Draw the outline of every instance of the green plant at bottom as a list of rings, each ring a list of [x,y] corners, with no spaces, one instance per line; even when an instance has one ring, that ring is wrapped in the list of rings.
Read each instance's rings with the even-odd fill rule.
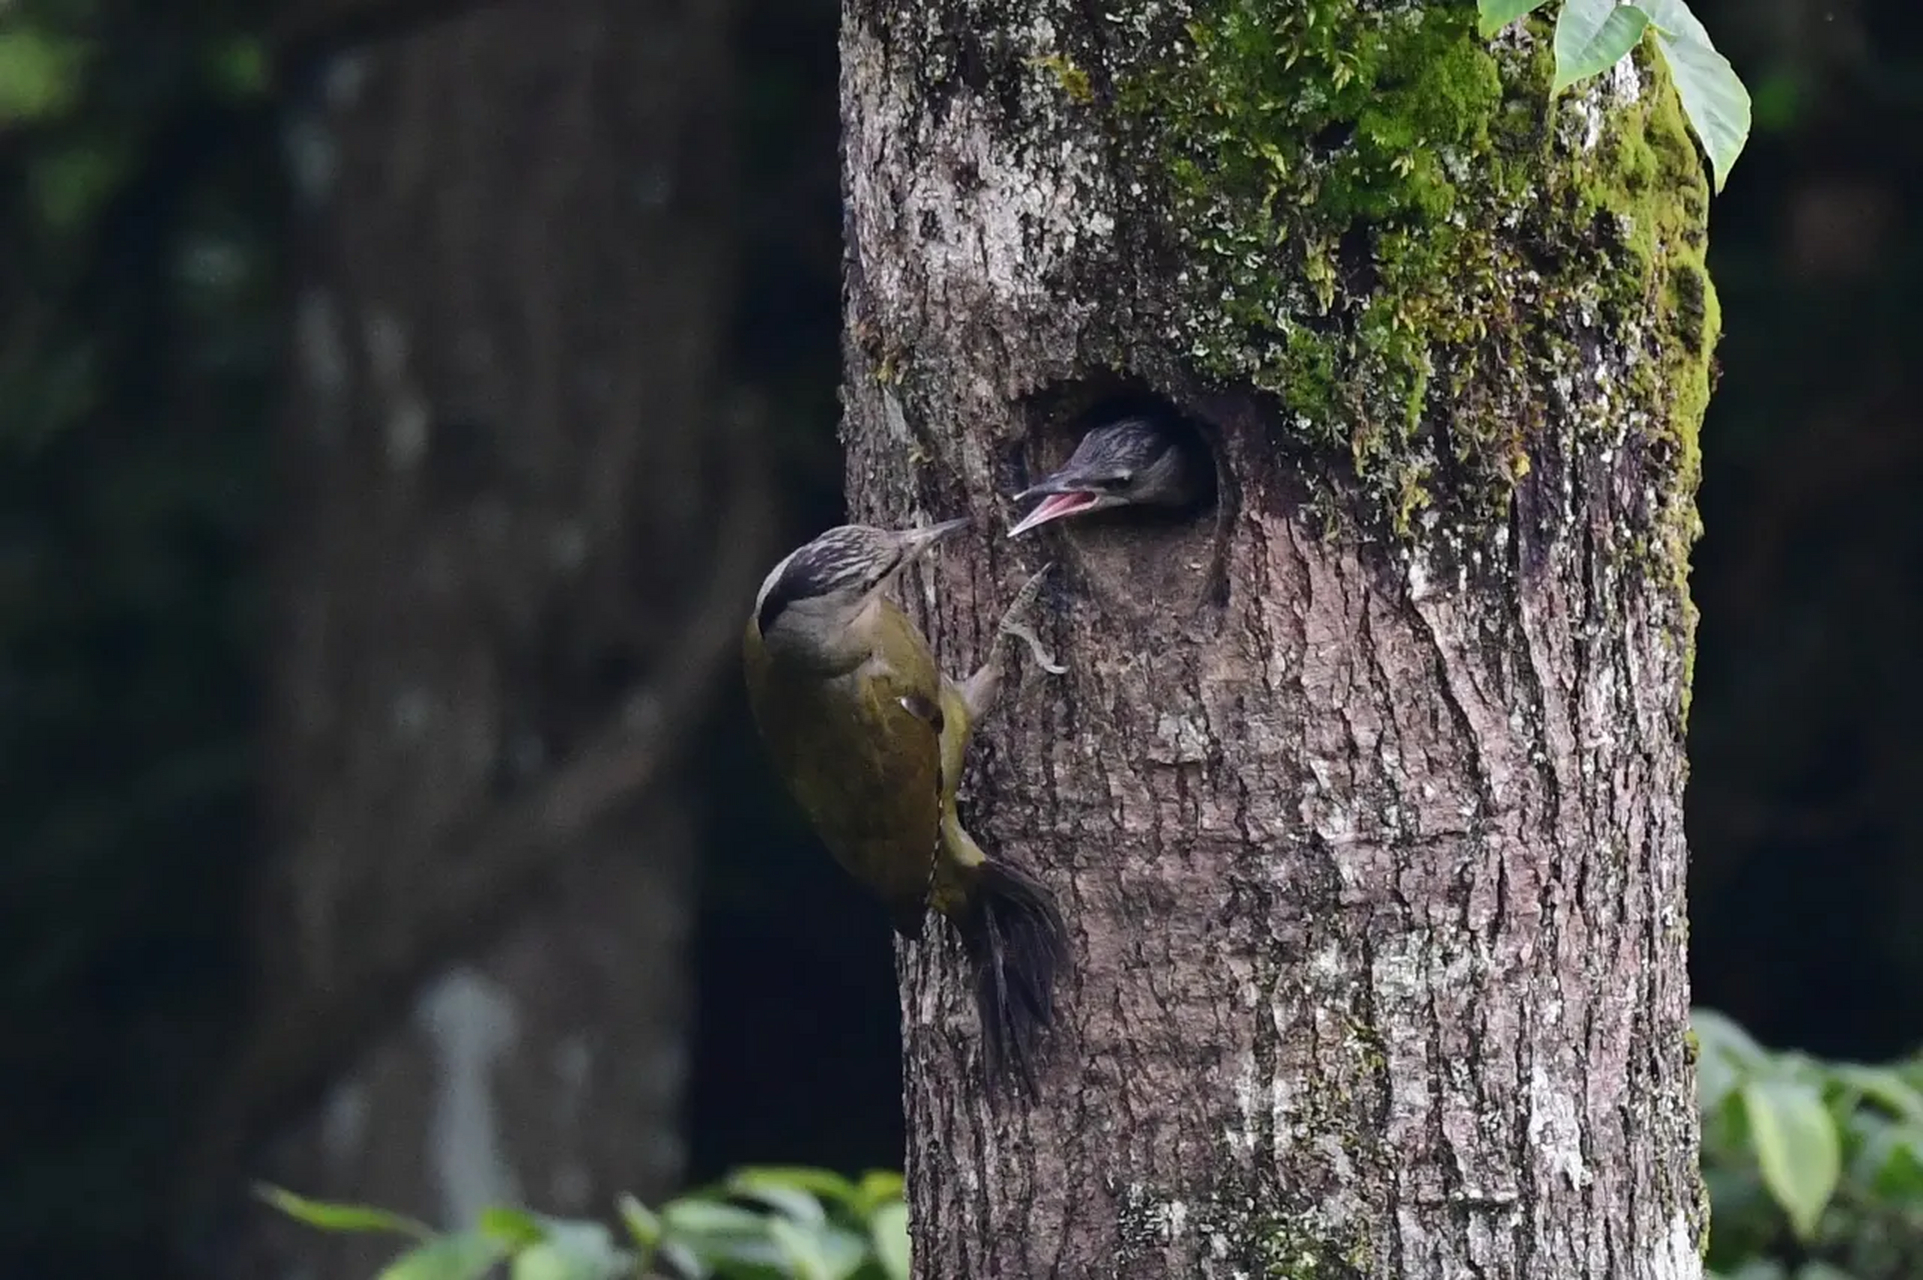
[[[1707,1280],[1908,1280],[1923,1275],[1923,1057],[1876,1065],[1822,1060],[1797,1051],[1769,1051],[1728,1017],[1698,1008],[1691,1017],[1697,1041],[1698,1099],[1702,1117],[1702,1173],[1712,1201]]]
[[[260,1191],[270,1204],[308,1225],[325,1231],[388,1234],[408,1240],[377,1280],[478,1280],[503,1274],[511,1280],[608,1280],[661,1277],[665,1280],[909,1280],[909,1242],[901,1176],[874,1170],[856,1182],[824,1169],[751,1166],[653,1209],[628,1196],[617,1204],[625,1238],[601,1222],[555,1218],[511,1207],[491,1207],[466,1229],[441,1233],[411,1219],[370,1207],[313,1201],[273,1186]]]

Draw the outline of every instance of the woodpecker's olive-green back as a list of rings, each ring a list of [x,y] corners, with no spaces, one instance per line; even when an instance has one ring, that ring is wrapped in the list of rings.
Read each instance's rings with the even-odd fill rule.
[[[743,646],[750,705],[773,762],[829,851],[846,870],[887,905],[898,929],[915,935],[925,907],[940,840],[943,796],[941,757],[943,681],[930,648],[913,623],[892,604],[880,600],[870,655],[851,671],[833,677],[784,667],[768,653],[751,618]]]

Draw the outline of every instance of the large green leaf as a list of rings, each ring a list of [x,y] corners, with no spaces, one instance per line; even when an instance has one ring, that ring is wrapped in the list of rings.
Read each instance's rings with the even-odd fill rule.
[[[878,1208],[869,1221],[874,1251],[889,1280],[911,1280],[911,1248],[906,1205],[898,1202]]]
[[[643,1251],[644,1257],[658,1245],[662,1234],[662,1225],[658,1216],[634,1196],[625,1193],[617,1200],[617,1209],[633,1240]]]
[[[610,1280],[627,1272],[633,1259],[615,1247],[611,1233],[600,1223],[548,1220],[546,1238],[521,1250],[514,1256],[510,1280]]]
[[[307,1225],[326,1231],[348,1233],[395,1233],[426,1239],[434,1235],[432,1229],[419,1221],[381,1209],[359,1205],[327,1202],[306,1198],[279,1187],[263,1184],[255,1188],[256,1195],[281,1212]]]
[[[1614,66],[1636,45],[1649,25],[1648,13],[1636,5],[1619,4],[1616,0],[1565,0],[1555,26],[1553,45],[1555,64],[1552,94]]]
[[[1686,115],[1710,161],[1715,190],[1721,191],[1731,168],[1746,144],[1752,123],[1751,97],[1729,62],[1713,46],[1707,32],[1683,0],[1645,0],[1650,23],[1657,29],[1657,43],[1668,67]]]
[[[1764,1181],[1800,1239],[1810,1240],[1842,1172],[1840,1143],[1836,1128],[1818,1090],[1803,1082],[1754,1078],[1743,1085],[1741,1094]]]
[[[512,1250],[527,1247],[543,1241],[547,1236],[547,1228],[532,1214],[517,1208],[492,1206],[482,1210],[477,1224],[480,1233]]]
[[[1897,1072],[1886,1067],[1869,1066],[1855,1063],[1840,1063],[1833,1066],[1832,1073],[1837,1081],[1885,1109],[1898,1119],[1912,1125],[1923,1127],[1923,1095]]]
[[[742,1170],[730,1177],[725,1185],[729,1193],[742,1199],[758,1202],[791,1219],[808,1226],[818,1226],[826,1221],[826,1211],[815,1195],[785,1180],[767,1177],[758,1171]]]
[[[1546,0],[1478,0],[1479,19],[1478,24],[1480,35],[1486,39],[1494,35],[1511,22],[1540,7]]]
[[[846,1280],[862,1267],[866,1252],[862,1241],[846,1232],[830,1227],[812,1230],[785,1219],[776,1218],[769,1221],[770,1239],[779,1249],[795,1280]]]
[[[757,1189],[775,1186],[797,1189],[818,1199],[852,1205],[858,1198],[858,1188],[845,1177],[830,1170],[796,1166],[757,1165],[738,1168],[729,1178],[726,1184],[732,1192],[751,1187]]]
[[[551,1244],[539,1243],[520,1250],[514,1257],[510,1271],[511,1280],[602,1280],[602,1272],[583,1270],[578,1262]]]
[[[446,1235],[422,1245],[401,1256],[381,1271],[377,1280],[484,1280],[503,1256],[503,1249],[498,1243],[476,1232]]]
[[[1912,1209],[1923,1205],[1923,1131],[1892,1125],[1876,1136],[1863,1152],[1863,1166],[1868,1176],[1864,1179],[1879,1197]]]
[[[861,1213],[866,1216],[889,1204],[902,1201],[905,1193],[905,1184],[902,1176],[898,1171],[886,1170],[872,1170],[863,1175],[858,1190],[858,1203]]]
[[[1690,1011],[1690,1025],[1697,1037],[1704,1056],[1715,1053],[1728,1057],[1748,1069],[1768,1059],[1768,1051],[1740,1024],[1726,1015],[1707,1007],[1695,1007]]]
[[[675,1245],[685,1249],[707,1267],[742,1266],[780,1270],[783,1254],[772,1240],[766,1216],[723,1202],[685,1197],[665,1205],[660,1214],[664,1230],[663,1254],[668,1254]]]
[[[670,1232],[704,1236],[740,1236],[766,1238],[766,1217],[745,1208],[721,1201],[689,1197],[670,1202],[661,1211],[662,1221]]]

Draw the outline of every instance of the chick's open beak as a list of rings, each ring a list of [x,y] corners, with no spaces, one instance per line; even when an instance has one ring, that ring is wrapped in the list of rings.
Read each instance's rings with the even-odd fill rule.
[[[1010,529],[1007,536],[1016,537],[1043,524],[1096,507],[1101,494],[1097,490],[1087,487],[1074,475],[1065,471],[1055,473],[1014,496],[1014,502],[1021,503],[1040,497],[1042,501]]]
[[[1089,509],[1097,503],[1098,494],[1077,490],[1050,495],[1046,498],[1009,530],[1008,537],[1017,537],[1043,524]]]

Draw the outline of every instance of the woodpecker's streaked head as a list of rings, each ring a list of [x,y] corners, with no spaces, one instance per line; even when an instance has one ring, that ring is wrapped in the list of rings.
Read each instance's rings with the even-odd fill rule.
[[[969,525],[969,518],[964,517],[921,528],[891,530],[863,525],[843,525],[828,530],[789,554],[763,580],[755,603],[755,627],[771,649],[838,648],[840,640],[854,627],[901,571],[939,541]]]
[[[1088,431],[1064,466],[1014,497],[1017,503],[1040,497],[1042,501],[1008,531],[1012,538],[1055,520],[1130,505],[1183,508],[1198,500],[1203,489],[1195,461],[1171,429],[1147,417],[1129,417]]]

